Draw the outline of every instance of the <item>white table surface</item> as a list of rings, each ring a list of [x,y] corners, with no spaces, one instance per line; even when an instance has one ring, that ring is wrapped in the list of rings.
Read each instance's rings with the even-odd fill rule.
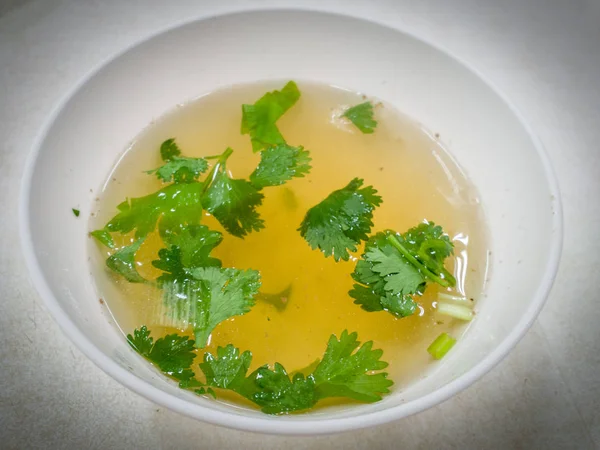
[[[157,32],[195,17],[259,5],[286,5],[293,2],[122,0],[0,0],[0,329],[0,448],[16,449],[33,448],[113,449],[130,448],[291,448],[556,449],[600,449],[600,273],[600,116],[600,0],[557,0],[351,1],[304,1],[306,8],[336,10],[394,25],[442,45],[477,68],[511,98],[543,140],[560,180],[565,216],[565,243],[559,276],[547,304],[534,326],[509,357],[479,382],[442,405],[412,417],[380,427],[338,435],[307,438],[267,436],[233,431],[197,422],[160,407],[127,390],[91,363],[63,336],[29,282],[18,239],[17,203],[23,164],[36,135],[54,105],[81,77],[119,52]]]

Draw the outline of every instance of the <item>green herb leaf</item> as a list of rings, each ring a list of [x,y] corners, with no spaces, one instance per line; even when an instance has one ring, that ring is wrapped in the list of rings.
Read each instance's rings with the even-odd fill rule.
[[[373,119],[373,106],[371,102],[368,101],[352,107],[346,110],[342,117],[348,118],[363,134],[372,134],[378,122]]]
[[[361,188],[364,180],[355,178],[345,187],[330,194],[327,198],[317,205],[309,209],[299,229],[301,236],[305,238],[313,250],[318,248],[327,256],[333,256],[336,261],[349,259],[349,252],[355,252],[360,242],[367,239],[373,225],[372,220],[374,208],[381,204],[382,200],[375,189],[371,186]]]
[[[198,381],[190,368],[194,357],[194,341],[185,336],[169,335],[154,342],[145,325],[127,337],[130,344],[135,350],[155,364],[165,373],[181,381],[180,387],[193,390],[200,395],[208,394],[216,396],[212,388],[226,389],[235,392],[260,406],[263,412],[270,414],[287,413],[311,408],[321,399],[331,397],[345,397],[365,402],[379,401],[393,384],[385,372],[372,373],[386,368],[388,364],[381,360],[382,350],[372,350],[372,341],[361,346],[356,333],[342,332],[339,341],[333,334],[330,338],[324,356],[305,370],[313,372],[306,375],[300,372],[291,377],[281,364],[275,363],[273,369],[264,364],[249,375],[247,374],[252,362],[252,354],[248,351],[242,352],[231,344],[217,348],[216,355],[206,352],[199,366],[206,379],[205,383]]]
[[[111,235],[107,230],[103,229],[99,229],[91,232],[90,235],[96,239],[99,242],[105,246],[109,248],[114,249],[115,245]]]
[[[263,412],[271,414],[287,413],[311,408],[321,399],[329,397],[346,397],[365,402],[373,402],[381,399],[381,395],[388,392],[393,382],[387,379],[387,373],[371,373],[386,368],[388,363],[381,361],[382,350],[372,350],[372,342],[368,342],[360,346],[356,333],[350,334],[345,330],[338,340],[333,334],[330,339],[324,356],[312,373],[305,375],[299,372],[291,377],[282,365],[276,362],[272,370],[266,364],[260,367],[249,375],[247,373],[252,361],[252,354],[247,351],[242,353],[232,345],[217,349],[217,356],[207,353],[200,367],[207,380],[207,385],[236,392],[260,406]]]
[[[163,161],[169,161],[176,157],[180,156],[182,152],[176,143],[174,138],[165,140],[161,145],[160,150],[161,157]]]
[[[202,206],[218,220],[229,233],[238,237],[242,237],[252,231],[258,231],[264,227],[264,222],[260,217],[256,209],[262,202],[264,196],[247,180],[230,178],[226,171],[225,163],[223,161],[212,174],[211,182],[202,198]]]
[[[283,184],[295,177],[303,177],[311,170],[309,153],[301,147],[293,147],[286,144],[269,147],[261,152],[261,160],[258,166],[250,176],[250,183],[259,190],[267,186],[275,186]]]
[[[252,360],[252,354],[248,351],[241,353],[239,349],[230,344],[225,347],[218,347],[216,357],[209,353],[204,353],[204,361],[199,365],[206,378],[206,384],[215,387],[223,389],[228,389],[243,394],[246,381],[246,375]]]
[[[213,249],[221,243],[223,237],[220,232],[214,231],[203,225],[190,225],[177,230],[170,231],[163,238],[169,247],[160,249],[158,253],[159,259],[152,262],[153,266],[166,272],[157,279],[159,286],[166,282],[181,281],[190,278],[187,269],[198,267],[221,267],[221,262],[219,259],[209,256]]]
[[[158,179],[164,182],[186,183],[190,183],[198,179],[200,175],[206,171],[208,167],[207,161],[203,158],[197,158],[173,156],[168,162],[159,168],[147,171],[146,173],[151,174],[155,173]]]
[[[150,335],[150,332],[145,325],[139,329],[135,329],[133,335],[127,335],[128,342],[134,349],[144,357],[148,357],[154,343],[153,339]]]
[[[413,314],[417,306],[411,295],[422,291],[425,286],[425,280],[418,270],[413,266],[388,242],[386,233],[378,233],[367,241],[362,259],[358,261],[353,276],[354,280],[358,282],[350,292],[350,296],[355,299],[354,303],[359,305],[367,311],[376,311],[385,310],[399,317],[404,317]]]
[[[418,305],[410,295],[400,295],[387,292],[379,298],[383,309],[399,317],[406,317],[414,314]]]
[[[147,328],[144,326],[139,329],[134,330],[134,335],[127,335],[128,342],[136,351],[156,365],[162,372],[179,380],[188,380],[193,377],[193,373],[190,368],[196,355],[194,351],[194,341],[185,336],[180,336],[176,334],[171,334],[159,339],[154,342]]]
[[[135,260],[135,254],[145,239],[138,239],[137,241],[130,245],[123,247],[111,255],[106,261],[106,265],[115,272],[121,275],[130,282],[137,283],[142,283],[146,281],[137,271]]]
[[[108,222],[105,228],[108,232],[117,232],[124,234],[136,230],[135,235],[136,239],[144,237],[156,228],[157,223],[161,218],[160,229],[162,234],[173,228],[199,223],[202,215],[201,197],[202,189],[202,183],[190,183],[188,184],[176,184],[170,185],[152,194],[143,197],[126,200],[117,206],[119,213]]]
[[[168,139],[161,144],[160,151],[161,157],[166,164],[156,169],[145,172],[151,174],[155,173],[158,179],[164,182],[186,183],[190,183],[198,179],[199,176],[207,170],[208,164],[204,158],[198,158],[182,157],[180,149],[174,139]]]
[[[444,269],[444,263],[445,259],[454,254],[454,247],[448,235],[444,234],[442,227],[432,222],[424,222],[410,229],[405,233],[398,237],[404,248],[413,255],[431,271],[448,279],[451,286],[455,285],[456,281],[453,276]]]
[[[412,294],[418,292],[425,282],[424,278],[414,266],[412,265],[390,245],[386,245],[379,247],[369,246],[364,256],[365,261],[369,262],[371,270],[385,280],[384,290],[399,294]]]
[[[354,299],[354,303],[361,306],[362,309],[369,312],[375,312],[384,310],[382,299],[388,295],[383,289],[383,283],[380,285],[365,286],[361,284],[354,284],[353,289],[349,291],[349,295]],[[362,282],[357,276],[355,280]],[[411,312],[405,315],[413,314]]]
[[[254,298],[260,287],[260,275],[258,271],[252,270],[241,270],[230,268],[221,269],[213,267],[191,269],[190,272],[193,277],[200,282],[197,296],[193,326],[198,346],[203,347],[214,328],[221,322],[231,317],[248,313],[255,302]]]
[[[189,324],[193,327],[197,348],[203,348],[215,327],[221,322],[234,316],[246,314],[255,303],[255,297],[260,287],[260,275],[258,271],[252,270],[242,270],[230,268],[206,267],[185,269],[183,276],[179,273],[172,275],[170,279],[163,279],[161,285],[164,291],[163,299],[171,313],[171,319],[176,323]]]
[[[312,408],[317,403],[318,398],[314,380],[312,377],[305,378],[302,374],[297,374],[291,378],[281,364],[275,362],[273,371],[266,366],[259,368],[249,376],[254,388],[248,398],[259,406],[264,413],[271,414],[279,414],[308,409]]]
[[[250,134],[253,151],[256,152],[268,147],[276,145],[285,144],[285,140],[279,131],[276,125],[277,120],[290,108],[296,103],[300,96],[300,92],[296,84],[291,80],[279,91],[275,91],[267,93],[252,105],[242,104],[242,115],[241,134]]]
[[[79,217],[80,215],[80,210],[78,209],[72,208],[72,211],[75,216],[75,217]]]
[[[372,350],[373,342],[369,341],[360,346],[356,332],[349,334],[345,329],[338,340],[333,334],[330,338],[325,354],[313,374],[319,399],[330,397],[346,397],[365,402],[373,402],[381,400],[381,394],[389,392],[389,387],[393,385],[392,381],[387,379],[387,373],[370,374],[367,372],[382,370],[389,365],[385,362],[380,360],[383,353],[381,349]]]
[[[425,222],[401,235],[390,231],[376,234],[367,242],[362,259],[358,261],[352,276],[357,283],[349,293],[358,305],[368,311],[376,311],[385,310],[399,317],[404,317],[413,314],[417,306],[412,296],[422,294],[428,280],[437,282],[445,287],[453,285],[455,281],[454,277],[443,267],[445,259],[453,253],[453,245],[440,226]]]
[[[354,303],[359,305],[367,311],[376,311],[385,310],[399,317],[405,317],[413,314],[417,306],[411,296],[422,291],[425,286],[425,279],[416,268],[412,265],[388,242],[386,233],[378,233],[367,241],[362,259],[358,261],[352,277],[360,284],[355,284],[349,295],[355,299]]]
[[[177,378],[181,374],[190,367],[195,357],[194,348],[194,341],[186,336],[179,336],[175,334],[171,334],[157,340],[149,353],[148,358],[153,362],[164,372]]]

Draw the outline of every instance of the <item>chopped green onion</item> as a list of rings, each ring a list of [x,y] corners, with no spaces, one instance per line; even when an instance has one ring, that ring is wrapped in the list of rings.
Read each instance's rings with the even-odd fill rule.
[[[449,316],[458,319],[466,321],[472,320],[474,314],[471,308],[465,306],[452,304],[450,303],[438,302],[437,307],[437,311],[441,314]]]
[[[78,209],[72,208],[72,211],[75,216],[78,217],[80,216],[80,210]]]
[[[453,303],[469,307],[473,307],[473,301],[462,296],[456,296],[448,293],[440,292],[438,295],[438,301],[442,302],[446,302]]]
[[[438,360],[442,358],[456,343],[456,339],[453,338],[446,333],[443,333],[438,336],[428,348],[427,351],[431,354],[434,359]]]

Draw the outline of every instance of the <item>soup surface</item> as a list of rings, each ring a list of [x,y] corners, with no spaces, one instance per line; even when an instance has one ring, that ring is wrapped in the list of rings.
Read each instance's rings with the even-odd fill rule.
[[[308,175],[264,190],[264,201],[258,209],[266,227],[241,239],[228,234],[214,217],[206,213],[201,223],[224,234],[222,243],[211,252],[226,267],[259,270],[262,283],[255,305],[246,315],[235,316],[216,326],[205,348],[196,350],[201,358],[204,352],[215,352],[218,347],[230,344],[253,353],[252,370],[263,364],[281,363],[290,373],[305,367],[322,357],[330,335],[357,331],[360,342],[373,341],[375,347],[383,350],[382,359],[390,364],[386,370],[398,390],[425,373],[432,360],[426,349],[441,332],[460,339],[466,323],[436,312],[436,299],[441,290],[477,301],[483,290],[487,267],[485,224],[476,191],[441,144],[439,138],[389,106],[373,100],[377,128],[373,134],[364,134],[340,114],[348,107],[365,101],[366,97],[334,87],[299,82],[302,95],[296,104],[276,123],[289,145],[301,145],[310,152],[312,170]],[[417,300],[418,308],[414,315],[400,319],[384,311],[368,312],[356,305],[348,294],[354,283],[351,276],[363,246],[346,261],[337,261],[310,247],[297,231],[308,209],[356,177],[364,179],[364,186],[373,185],[384,201],[374,212],[372,233],[388,229],[403,232],[426,220],[441,225],[454,244],[454,256],[447,259],[446,268],[457,278],[456,286],[448,290],[432,282]],[[144,172],[162,165],[159,149],[162,142],[173,137],[187,158],[219,154],[229,146],[235,151],[227,161],[227,171],[236,178],[247,178],[261,159],[252,149],[249,137],[240,133],[241,104],[252,104],[266,92],[279,88],[281,84],[261,83],[222,89],[180,106],[156,120],[136,138],[116,164],[103,186],[92,221],[92,229],[100,229],[117,213],[116,206],[126,198],[141,197],[164,187],[162,181]],[[131,283],[109,271],[103,262],[112,252],[91,240],[92,261],[98,288],[115,321],[125,335],[145,324],[155,338],[174,332],[193,335],[190,328],[167,311],[160,290],[150,284]],[[163,273],[151,264],[164,244],[156,231],[148,236],[135,256],[137,271],[150,281]],[[118,247],[133,243],[133,233],[113,236]],[[245,402],[233,394],[219,394],[219,398]]]

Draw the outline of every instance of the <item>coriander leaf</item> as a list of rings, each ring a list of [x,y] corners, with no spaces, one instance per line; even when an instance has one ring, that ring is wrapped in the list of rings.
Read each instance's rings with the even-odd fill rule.
[[[106,229],[101,229],[90,232],[90,235],[96,239],[99,242],[105,246],[109,248],[114,249],[115,245],[111,235],[110,234]]]
[[[80,210],[78,209],[72,208],[72,211],[75,216],[75,217],[79,217],[80,215]]]
[[[403,317],[413,314],[417,306],[411,295],[421,295],[425,288],[428,280],[434,281],[445,287],[455,285],[456,279],[443,267],[445,259],[453,253],[453,244],[441,228],[433,223],[425,222],[401,235],[390,231],[377,234],[367,242],[362,259],[358,261],[352,276],[357,283],[349,293],[358,305],[368,311],[385,310],[399,317]]]
[[[396,234],[388,232],[386,239],[394,248],[400,252],[405,259],[409,262],[426,278],[439,284],[444,287],[454,286],[457,280],[443,266],[445,256],[443,256],[443,251],[450,252],[446,249],[449,242],[443,239],[433,239],[425,238],[419,247],[419,251],[416,253],[410,251],[411,244],[400,234]]]
[[[310,163],[311,159],[308,152],[301,146],[297,147],[293,147],[286,144],[281,144],[264,149],[261,153],[261,160],[257,167],[250,176],[250,183],[259,190],[267,186],[275,186],[283,184],[295,177],[304,177],[311,169]]]
[[[381,247],[372,247],[367,250],[364,256],[365,260],[370,263],[371,270],[385,280],[383,288],[387,291],[391,291],[396,294],[412,294],[418,292],[422,286],[425,280],[418,270],[412,265],[397,251],[390,245],[386,245]]]
[[[425,279],[418,270],[405,259],[395,247],[391,245],[387,239],[388,233],[378,233],[367,241],[362,259],[358,261],[352,276],[357,283],[348,294],[355,299],[354,303],[359,305],[366,311],[379,311],[384,310],[399,317],[404,317],[413,314],[417,306],[410,294],[420,294],[425,286]]]
[[[252,361],[252,355],[248,350],[242,353],[231,344],[226,347],[218,347],[216,356],[206,353],[200,367],[206,378],[206,385],[236,392],[261,407],[262,411],[269,414],[287,413],[311,408],[321,399],[329,397],[345,397],[367,402],[381,400],[381,394],[387,393],[393,382],[387,379],[387,372],[371,373],[386,368],[388,364],[381,360],[382,350],[372,350],[372,342],[367,342],[360,347],[356,333],[350,334],[344,330],[339,340],[332,334],[323,358],[305,370],[314,372],[305,375],[299,371],[292,378],[281,364],[275,363],[273,369],[264,364],[249,375],[247,373]]]
[[[208,229],[205,225],[188,226],[165,234],[164,239],[169,247],[159,250],[159,259],[152,262],[153,266],[166,272],[157,278],[157,285],[163,289],[163,300],[167,308],[164,318],[169,325],[181,328],[191,325],[195,332],[197,345],[202,348],[216,325],[231,316],[245,314],[254,304],[254,298],[260,286],[260,277],[258,272],[253,270],[221,269],[221,261],[209,254],[222,240],[221,233]]]
[[[367,101],[347,109],[342,116],[348,118],[363,134],[372,134],[378,122],[373,119],[373,106],[371,102]]]
[[[171,138],[166,140],[161,144],[160,151],[161,157],[163,161],[169,161],[176,157],[181,156],[181,151],[177,144],[176,145],[175,139]]]
[[[372,350],[373,342],[369,341],[360,346],[356,332],[349,334],[345,329],[338,340],[334,334],[330,337],[327,348],[323,357],[313,374],[316,387],[319,398],[334,397],[348,397],[359,401],[372,402],[381,400],[381,394],[389,392],[389,387],[394,383],[387,379],[387,373],[369,374],[367,372],[381,370],[389,365],[380,359],[383,353],[381,349]]]
[[[163,238],[169,247],[160,249],[158,253],[159,259],[152,262],[153,266],[166,272],[157,279],[159,285],[176,280],[182,281],[190,277],[186,269],[197,267],[221,266],[221,260],[210,256],[210,252],[218,245],[220,244],[223,238],[220,232],[214,231],[203,225],[189,225],[178,230],[170,231]]]
[[[119,213],[108,222],[105,228],[108,232],[118,232],[122,234],[126,234],[134,230],[136,239],[144,237],[155,229],[157,222],[161,219],[160,229],[162,234],[173,228],[189,224],[196,224],[200,221],[202,214],[201,198],[202,184],[198,183],[191,183],[187,184],[176,184],[170,185],[154,193],[143,197],[126,200],[117,206]]]
[[[139,329],[135,329],[133,335],[128,334],[127,337],[129,343],[138,353],[147,358],[149,354],[154,342],[152,337],[150,337],[150,332],[145,325]]]
[[[211,388],[209,387],[210,388],[206,388],[205,392],[199,392],[202,394],[207,394],[214,398],[214,399],[218,399],[217,398],[215,391]]]
[[[246,104],[242,105],[242,116],[241,133],[250,135],[252,144],[253,151],[256,152],[273,145],[285,144],[285,140],[279,131],[276,125],[277,120],[290,108],[296,103],[300,96],[300,92],[296,84],[291,80],[279,91],[275,90],[267,93],[252,105]]]
[[[190,368],[195,357],[194,348],[194,341],[185,336],[180,336],[176,334],[171,334],[159,339],[154,342],[146,326],[143,326],[139,329],[134,330],[134,335],[127,335],[128,342],[136,351],[156,365],[162,372],[179,380],[186,381],[190,380],[194,375]]]
[[[208,164],[204,158],[196,158],[174,156],[159,168],[147,171],[148,174],[156,174],[157,178],[167,183],[172,181],[176,183],[190,183],[198,179],[199,176],[207,170]]]
[[[194,341],[186,336],[179,336],[175,334],[171,334],[161,338],[157,339],[147,357],[160,368],[164,372],[172,376],[176,376],[182,374],[185,369],[189,369],[196,355],[194,352]]]
[[[199,365],[205,376],[207,385],[236,392],[260,406],[263,412],[270,414],[279,414],[313,407],[317,400],[312,379],[297,375],[291,379],[281,364],[275,363],[274,370],[269,369],[266,365],[260,367],[247,377],[247,373],[252,360],[252,355],[248,350],[240,354],[240,350],[230,344],[225,347],[218,347],[216,357],[209,353],[204,354],[204,362]]]
[[[319,248],[327,256],[333,255],[336,261],[349,259],[348,251],[355,252],[361,241],[366,240],[372,226],[373,209],[380,205],[382,200],[375,189],[371,186],[361,188],[364,180],[355,178],[345,187],[330,194],[325,200],[308,210],[299,230],[302,237],[304,237],[313,249]]]
[[[176,231],[166,236],[165,241],[172,246],[176,246],[180,248],[182,254],[181,261],[184,267],[196,267],[221,266],[221,261],[216,258],[210,256],[210,252],[222,242],[223,236],[219,231],[210,230],[207,226],[201,225],[192,225]]]
[[[180,247],[174,245],[167,248],[163,248],[158,251],[159,259],[151,261],[153,266],[165,272],[157,278],[158,287],[162,287],[166,283],[179,281],[183,282],[189,278],[186,268],[182,262],[182,252]]]
[[[226,171],[225,162],[218,165],[213,173],[209,174],[210,182],[202,198],[202,206],[217,219],[230,234],[241,238],[252,231],[258,231],[264,227],[264,223],[255,208],[261,204],[264,197],[250,182],[242,179],[231,179]]]
[[[426,221],[411,229],[397,237],[403,247],[430,270],[436,274],[443,274],[445,279],[449,279],[449,285],[455,285],[456,279],[444,269],[444,263],[445,259],[454,254],[454,246],[450,240],[449,236],[445,234],[441,226]]]
[[[313,408],[312,407],[317,403],[318,399],[315,387],[315,383],[312,377],[305,378],[302,374],[297,374],[291,379],[287,372],[281,364],[275,363],[273,371],[266,366],[262,366],[250,375],[249,379],[253,381],[255,386],[255,390],[248,398],[259,406],[264,413],[271,414],[278,414]]]
[[[138,272],[136,268],[135,258],[135,254],[140,247],[144,240],[145,239],[138,239],[137,241],[130,245],[121,248],[111,255],[106,261],[106,265],[115,272],[121,275],[130,282],[137,283],[142,283],[146,281]]]
[[[233,316],[242,315],[250,311],[255,302],[254,297],[257,293],[260,286],[260,275],[258,271],[252,270],[242,270],[230,268],[203,267],[188,269],[191,279],[162,285],[165,291],[165,301],[172,305],[178,313],[185,314],[185,311],[189,311],[189,323],[193,326],[197,347],[203,348],[214,328],[221,322]]]
[[[218,347],[216,357],[209,353],[205,353],[203,362],[199,365],[206,378],[206,384],[215,387],[232,390],[239,393],[243,393],[246,380],[246,375],[252,360],[252,354],[248,351],[241,353],[239,349],[230,344],[225,347]]]
[[[179,386],[182,387],[201,385],[201,383],[195,379],[195,375],[192,369],[184,369],[178,372],[168,373],[167,374],[173,377],[179,381]]]
[[[364,286],[360,284],[354,284],[353,289],[349,291],[349,295],[354,299],[354,304],[356,304],[366,311],[370,312],[383,311],[384,307],[381,299],[387,295],[383,289],[383,286],[379,287],[371,286]]]
[[[403,295],[394,294],[387,292],[379,298],[383,309],[399,317],[406,317],[414,314],[418,305],[409,294]]]

